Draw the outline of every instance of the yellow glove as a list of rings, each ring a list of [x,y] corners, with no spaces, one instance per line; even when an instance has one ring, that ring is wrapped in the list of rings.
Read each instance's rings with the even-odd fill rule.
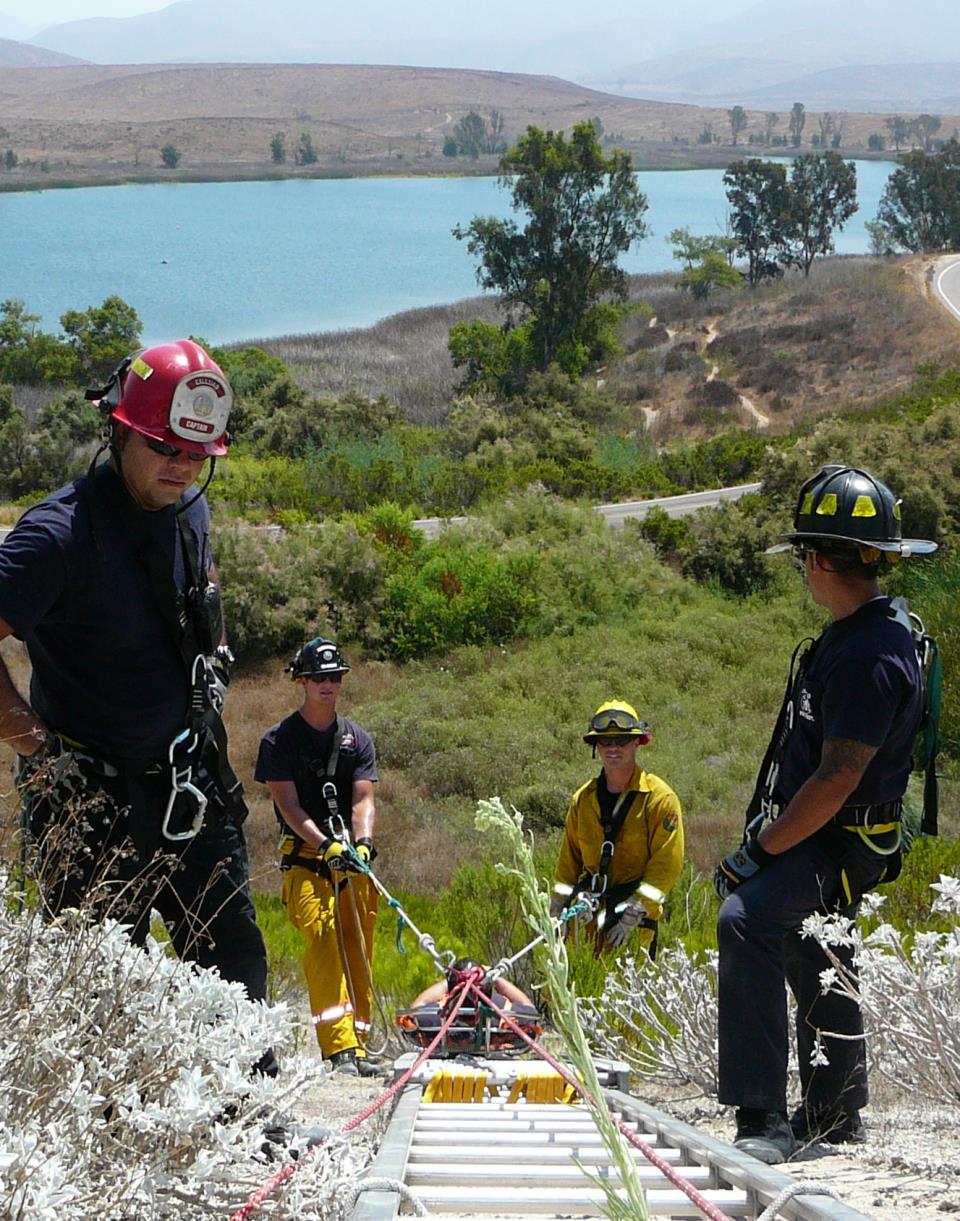
[[[359,842],[353,846],[357,856],[364,864],[369,865],[371,858],[371,847],[365,843]]]
[[[347,867],[347,863],[343,858],[347,846],[338,840],[330,840],[323,850],[322,857],[325,864],[332,870],[342,870]]]

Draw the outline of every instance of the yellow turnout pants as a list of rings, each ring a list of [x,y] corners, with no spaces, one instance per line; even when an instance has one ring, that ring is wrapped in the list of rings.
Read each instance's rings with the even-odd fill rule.
[[[303,963],[318,1042],[325,1058],[353,1047],[363,1055],[371,1024],[373,940],[379,894],[363,874],[353,873],[336,883],[297,865],[284,872],[282,897],[292,924],[300,931],[307,943]]]

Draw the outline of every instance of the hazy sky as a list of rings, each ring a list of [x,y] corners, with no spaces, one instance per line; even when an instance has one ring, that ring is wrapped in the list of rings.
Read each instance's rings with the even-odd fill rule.
[[[0,0],[0,14],[15,18],[31,28],[90,17],[119,17],[132,16],[166,7],[162,0],[88,0]]]
[[[35,31],[57,23],[95,17],[118,17],[131,16],[168,7],[172,0],[0,0],[0,17],[12,18]],[[670,11],[686,10],[694,21],[703,17],[716,18],[748,8],[752,0],[673,0]],[[649,9],[651,15],[658,11],[662,0],[595,0],[586,10],[595,22]],[[585,10],[584,0],[556,0],[551,7],[555,16],[582,20]],[[383,0],[384,8],[394,9],[395,0]],[[469,21],[476,20],[472,10],[466,10],[470,14]],[[525,0],[520,0],[521,12]]]

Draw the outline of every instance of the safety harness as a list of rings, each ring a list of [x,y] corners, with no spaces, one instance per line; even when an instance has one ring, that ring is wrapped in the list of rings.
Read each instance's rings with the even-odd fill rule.
[[[299,794],[302,790],[302,780],[323,777],[321,796],[327,807],[327,817],[318,819],[309,811],[325,833],[332,838],[344,841],[349,840],[346,824],[340,812],[335,777],[345,730],[345,721],[337,713],[332,746],[324,768],[315,756],[311,756],[304,750],[298,751],[294,780]],[[287,825],[275,804],[275,812],[284,837],[293,841],[293,850],[289,853],[283,853],[280,864],[281,872],[296,866],[304,868],[330,880],[331,872],[327,864],[319,858],[301,856],[305,841]]]
[[[567,895],[564,906],[569,909],[582,893],[589,893],[600,902],[599,927],[611,926],[617,922],[621,913],[617,910],[635,894],[641,880],[636,879],[610,886],[609,875],[618,840],[637,795],[636,789],[622,791],[613,806],[604,810],[601,805],[600,819],[604,837],[596,872],[584,870],[575,884],[568,888],[562,883],[555,883],[554,892]],[[654,941],[650,948],[651,958],[655,953],[657,921],[646,915],[638,922],[637,927],[654,930]]]
[[[875,857],[889,858],[879,879],[863,882],[863,864],[836,838],[830,841],[841,858],[840,879],[846,901],[852,904],[866,888],[870,889],[880,881],[892,881],[900,874],[903,846],[902,827],[903,797],[867,805],[848,804],[841,807],[827,825],[826,831],[837,830],[854,834]],[[938,828],[938,788],[935,763],[939,742],[940,664],[937,642],[925,633],[922,623],[900,597],[889,604],[885,613],[910,632],[916,650],[924,694],[923,711],[911,768],[925,773],[921,833],[936,836]],[[786,746],[795,723],[803,682],[821,640],[807,637],[793,651],[785,693],[771,739],[761,765],[745,818],[746,835],[755,835],[764,823],[778,818],[786,806],[774,795]]]
[[[922,623],[900,597],[890,603],[886,614],[911,633],[924,687],[924,705],[913,761],[913,769],[924,772],[924,810],[921,831],[936,836],[938,828],[938,786],[935,763],[939,748],[940,660],[937,642],[925,632]],[[794,727],[803,682],[820,642],[808,636],[797,645],[792,655],[786,688],[773,733],[761,764],[753,794],[747,808],[745,823],[749,826],[761,815],[764,822],[774,820],[783,812],[784,804],[776,799],[775,792],[787,740]],[[867,841],[871,832],[877,834],[893,829],[901,822],[903,805],[902,797],[887,802],[868,805],[843,805],[831,821],[831,825],[850,830],[860,830]]]
[[[229,818],[240,824],[247,814],[242,787],[228,761],[226,732],[223,722],[223,693],[228,681],[229,652],[221,649],[223,618],[218,586],[207,580],[194,532],[176,514],[176,543],[182,554],[186,579],[185,592],[177,587],[169,559],[156,539],[148,531],[144,513],[128,496],[115,472],[105,465],[92,469],[84,487],[95,543],[102,553],[109,519],[119,520],[129,532],[137,558],[146,571],[156,607],[176,647],[189,684],[189,696],[184,725],[170,743],[165,761],[111,761],[93,756],[83,744],[63,739],[86,769],[103,776],[123,775],[129,784],[133,808],[144,794],[143,779],[169,769],[170,793],[162,812],[160,832],[165,841],[179,842],[193,839],[200,830],[212,804],[216,809],[218,822]]]

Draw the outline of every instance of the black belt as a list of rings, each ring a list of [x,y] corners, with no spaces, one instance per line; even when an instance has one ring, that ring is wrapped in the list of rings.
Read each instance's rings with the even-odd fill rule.
[[[854,828],[859,827],[868,828],[901,821],[903,803],[901,797],[891,801],[869,805],[843,806],[833,818],[834,825],[844,828]]]
[[[902,797],[887,802],[865,805],[847,805],[840,808],[827,825],[849,828],[863,827],[868,828],[901,821],[903,802]],[[770,821],[776,821],[787,807],[788,803],[773,801],[768,806]]]
[[[332,873],[328,865],[322,859],[301,857],[294,853],[282,855],[279,866],[282,873],[296,867],[305,869],[332,882]]]

